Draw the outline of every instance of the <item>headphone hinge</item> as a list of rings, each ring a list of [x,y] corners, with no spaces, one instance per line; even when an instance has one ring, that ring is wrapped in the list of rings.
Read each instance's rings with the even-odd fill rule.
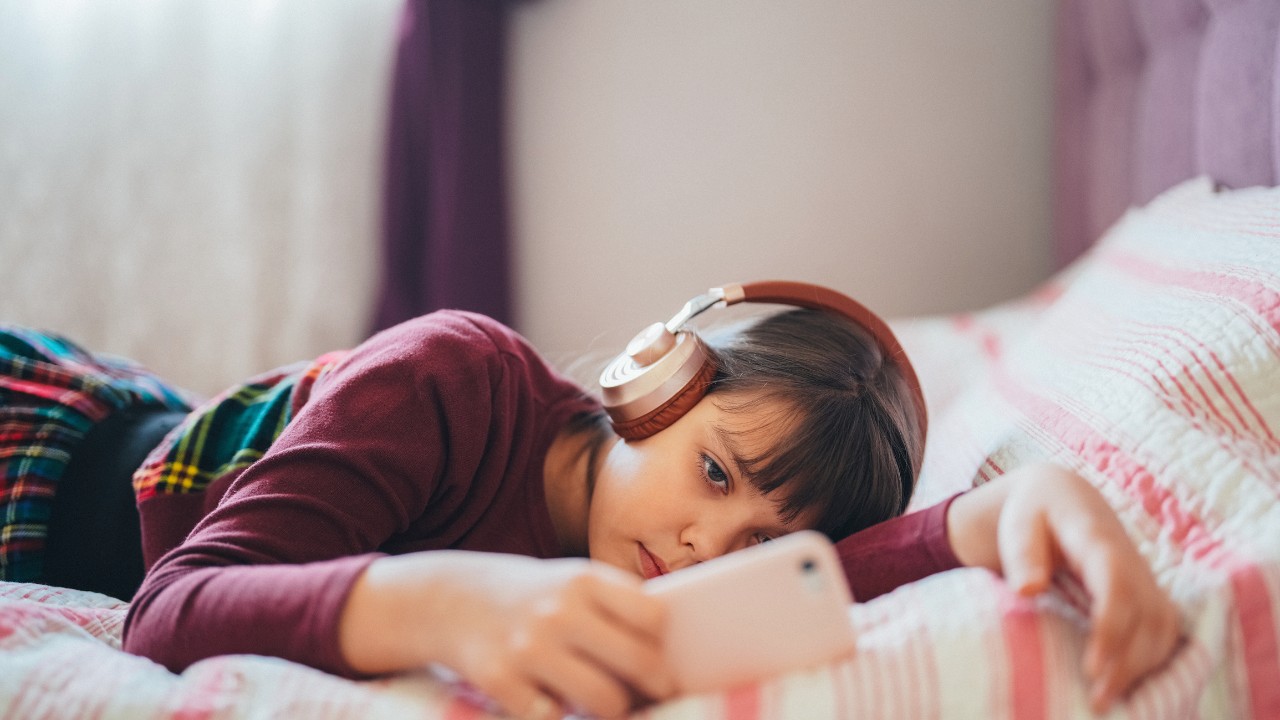
[[[711,308],[726,301],[724,289],[720,288],[711,288],[708,292],[689,300],[675,316],[665,324],[667,331],[673,334],[677,332],[691,319]]]

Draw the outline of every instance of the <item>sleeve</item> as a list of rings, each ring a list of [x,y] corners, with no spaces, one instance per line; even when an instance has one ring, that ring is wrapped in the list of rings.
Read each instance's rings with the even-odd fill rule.
[[[248,653],[275,656],[337,674],[355,676],[338,647],[338,623],[351,587],[387,540],[422,514],[448,466],[450,452],[463,453],[462,445],[486,442],[496,383],[501,382],[501,358],[490,338],[465,319],[434,315],[387,330],[356,349],[324,381],[263,457],[234,479],[217,505],[194,529],[183,544],[157,561],[132,602],[124,628],[124,648],[180,671],[197,660],[221,654]]]
[[[958,494],[932,507],[883,522],[854,534],[835,544],[855,602],[863,602],[932,574],[960,567],[961,563],[953,552],[947,534],[947,510]]]

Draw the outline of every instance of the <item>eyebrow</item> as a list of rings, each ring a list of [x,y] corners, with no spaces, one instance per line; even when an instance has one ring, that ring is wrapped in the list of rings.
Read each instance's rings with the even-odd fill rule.
[[[751,483],[752,487],[759,492],[756,486],[757,474],[747,471],[743,452],[734,437],[735,433],[713,422],[712,427],[720,443],[727,451],[730,459],[738,475]],[[791,532],[790,526],[794,524],[795,520],[787,521],[783,520],[785,502],[770,497],[776,507],[779,525]]]
[[[746,470],[746,462],[738,444],[733,438],[734,433],[717,424],[713,424],[712,427],[720,443],[728,452],[737,474],[754,483],[756,475]]]

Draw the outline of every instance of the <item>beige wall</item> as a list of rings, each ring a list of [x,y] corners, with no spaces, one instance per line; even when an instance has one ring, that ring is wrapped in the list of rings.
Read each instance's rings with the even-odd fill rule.
[[[733,278],[791,277],[829,283],[894,316],[976,307],[1018,294],[1047,274],[1049,0],[893,0],[529,0],[515,4],[510,40],[510,148],[519,327],[544,351],[563,359],[593,348],[612,351],[640,326],[670,315],[688,296]],[[209,393],[266,368],[359,341],[370,312],[386,90],[400,0],[336,0],[40,3],[0,1],[0,320],[56,328],[92,347],[137,358],[186,387]]]
[[[1049,273],[1048,214],[1050,0],[975,0],[970,2],[810,0],[787,2],[755,0],[541,0],[517,5],[510,46],[510,121],[519,326],[537,345],[553,354],[612,347],[646,323],[667,318],[686,298],[719,281],[773,277],[813,280],[846,290],[887,315],[899,316],[978,307],[1020,294]]]

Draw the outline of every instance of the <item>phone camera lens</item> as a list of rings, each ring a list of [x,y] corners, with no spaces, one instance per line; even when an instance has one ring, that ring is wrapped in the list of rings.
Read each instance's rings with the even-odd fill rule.
[[[815,571],[816,567],[816,563],[811,559],[805,559],[801,565],[802,571],[808,573]]]

